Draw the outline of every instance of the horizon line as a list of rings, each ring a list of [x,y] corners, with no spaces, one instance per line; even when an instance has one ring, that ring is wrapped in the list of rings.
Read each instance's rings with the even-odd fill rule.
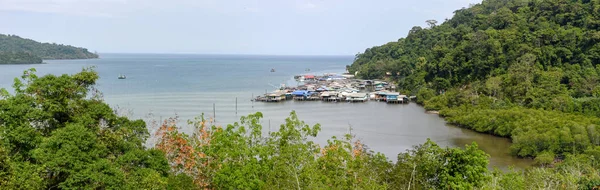
[[[337,57],[346,56],[354,56],[356,55],[338,54],[264,54],[256,53],[258,54],[246,53],[192,53],[194,52],[186,53],[179,53],[181,52],[173,53],[166,53],[144,52],[93,52],[100,55],[103,54],[146,54],[153,55],[151,54],[158,55],[237,55],[258,56],[333,56],[339,56]]]

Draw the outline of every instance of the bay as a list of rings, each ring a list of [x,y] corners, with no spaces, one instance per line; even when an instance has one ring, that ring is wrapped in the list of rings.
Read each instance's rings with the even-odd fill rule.
[[[240,117],[251,113],[262,112],[264,116],[262,122],[265,132],[276,130],[292,110],[296,111],[300,119],[310,124],[321,124],[322,131],[315,140],[323,146],[331,136],[342,136],[350,131],[373,151],[383,153],[391,159],[396,161],[396,155],[430,138],[441,146],[460,147],[475,141],[481,149],[491,155],[490,166],[505,169],[509,166],[520,168],[529,166],[531,161],[510,156],[509,152],[510,140],[448,125],[443,119],[433,114],[427,114],[423,108],[413,103],[405,105],[390,105],[378,102],[354,103],[300,102],[290,101],[279,103],[250,102],[251,98],[273,90],[282,84],[292,86],[297,84],[293,79],[293,75],[304,74],[341,73],[353,60],[353,56],[288,56],[242,55],[128,54],[101,54],[101,59],[77,60],[45,60],[47,64],[25,65],[0,65],[0,87],[7,88],[10,92],[13,79],[29,68],[37,68],[37,75],[75,73],[86,67],[94,66],[100,77],[97,87],[103,94],[104,100],[120,112],[133,118],[157,121],[176,116],[185,121],[204,113],[206,117],[215,117],[217,125],[225,125],[238,121]],[[121,74],[126,75],[127,79],[123,80],[116,78]],[[183,127],[183,131],[189,132],[193,129]],[[156,129],[150,125],[151,131]]]

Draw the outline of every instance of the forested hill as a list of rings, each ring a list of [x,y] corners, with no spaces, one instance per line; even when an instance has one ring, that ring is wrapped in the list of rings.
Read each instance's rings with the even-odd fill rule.
[[[419,103],[429,110],[438,110],[450,123],[463,127],[512,139],[511,152],[516,156],[543,158],[552,161],[555,157],[560,159],[569,154],[586,154],[600,156],[600,30],[600,0],[484,0],[481,4],[457,10],[452,18],[440,24],[433,20],[427,20],[428,28],[413,27],[406,38],[368,49],[363,53],[357,54],[355,61],[348,70],[358,73],[358,77],[370,79],[381,78],[397,81],[403,94],[416,94]]]
[[[6,35],[0,34],[0,64],[38,63],[42,63],[42,59],[83,59],[98,58],[98,55],[90,52],[87,49],[66,45],[51,43],[42,43],[29,39],[24,38],[14,35]]]
[[[511,67],[516,69],[521,65],[545,71],[559,69],[561,84],[565,84],[576,97],[590,96],[597,82],[598,69],[594,67],[600,63],[600,13],[600,0],[554,0],[534,1],[512,0],[485,0],[480,4],[458,10],[452,18],[438,25],[432,20],[426,22],[431,27],[423,28],[417,26],[412,28],[407,37],[387,44],[366,49],[364,53],[357,54],[355,62],[350,67],[351,72],[359,71],[358,76],[364,78],[387,78],[400,80],[400,87],[413,93],[423,86],[439,90],[467,84],[477,81],[485,82],[488,78],[509,73]]]

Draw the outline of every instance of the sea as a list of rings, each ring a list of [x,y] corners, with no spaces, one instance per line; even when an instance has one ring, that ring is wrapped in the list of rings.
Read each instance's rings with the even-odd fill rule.
[[[354,56],[281,56],[259,55],[205,55],[171,54],[101,54],[99,59],[73,60],[44,60],[45,64],[17,65],[0,65],[0,87],[13,92],[12,85],[14,78],[21,76],[24,70],[35,67],[38,76],[50,74],[56,75],[77,73],[84,68],[93,67],[100,75],[96,88],[102,92],[103,99],[119,113],[134,119],[142,119],[148,122],[150,132],[156,131],[156,126],[149,124],[174,117],[179,118],[181,130],[185,132],[192,132],[194,127],[186,126],[186,121],[204,114],[205,118],[214,118],[215,124],[224,126],[239,121],[239,117],[260,111],[264,116],[261,122],[265,133],[277,130],[293,110],[299,118],[310,125],[321,124],[321,131],[315,141],[323,146],[331,136],[341,137],[348,132],[368,146],[370,150],[382,153],[395,162],[398,153],[403,152],[430,139],[442,146],[459,147],[476,142],[480,148],[490,155],[490,168],[524,168],[531,165],[531,160],[515,158],[509,154],[510,139],[496,137],[449,125],[436,114],[429,114],[421,107],[414,103],[395,105],[372,101],[360,103],[302,102],[289,101],[278,103],[252,102],[252,98],[277,89],[281,86],[294,86],[300,84],[292,77],[305,74],[344,73],[347,65],[352,64]],[[121,75],[125,75],[127,79],[117,79]]]

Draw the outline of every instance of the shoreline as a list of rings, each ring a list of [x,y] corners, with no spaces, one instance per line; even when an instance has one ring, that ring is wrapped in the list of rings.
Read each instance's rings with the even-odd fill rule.
[[[49,64],[45,62],[40,62],[42,63],[16,63],[0,64],[1,65],[34,65],[45,64]]]
[[[47,61],[62,60],[80,60],[95,59],[100,59],[100,57],[96,57],[98,58],[73,58],[57,59],[43,59],[41,60],[45,61],[49,60]]]
[[[42,62],[38,63],[12,63],[0,64],[1,65],[34,65],[45,64],[49,64],[49,63],[45,61],[49,61],[64,60],[81,60],[96,59],[100,59],[100,57],[96,58],[82,58],[66,59],[42,59]]]

